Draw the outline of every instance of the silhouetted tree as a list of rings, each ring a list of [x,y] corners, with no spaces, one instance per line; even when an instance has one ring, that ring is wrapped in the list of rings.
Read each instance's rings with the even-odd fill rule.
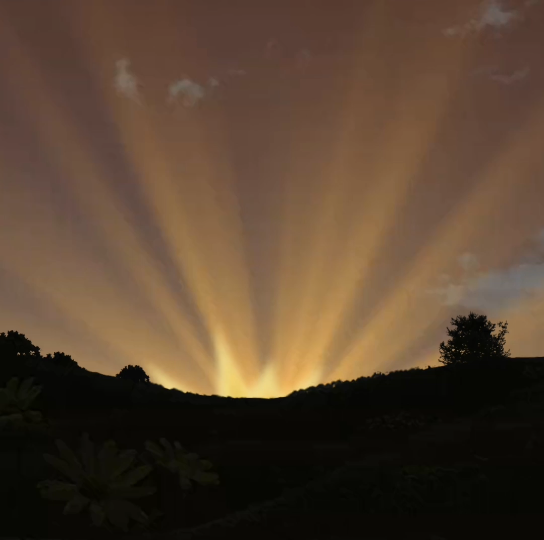
[[[11,353],[16,355],[40,357],[40,348],[36,346],[23,334],[16,331],[11,330],[6,333],[4,332],[0,333],[0,350],[5,353]]]
[[[447,344],[441,342],[440,347],[441,358],[438,360],[445,365],[474,363],[480,360],[495,358],[506,358],[510,357],[510,351],[504,352],[505,338],[508,323],[499,322],[497,326],[501,329],[498,335],[492,335],[497,325],[490,322],[485,315],[477,315],[471,311],[468,317],[459,315],[456,319],[451,319],[452,323],[456,328],[451,330],[446,328],[450,338]]]
[[[141,382],[150,383],[149,377],[146,373],[143,368],[138,365],[128,365],[123,368],[115,377],[130,380],[136,383]]]
[[[53,355],[47,354],[44,359],[51,362],[55,365],[60,367],[71,368],[78,368],[79,366],[77,362],[69,355],[62,352],[53,352]]]

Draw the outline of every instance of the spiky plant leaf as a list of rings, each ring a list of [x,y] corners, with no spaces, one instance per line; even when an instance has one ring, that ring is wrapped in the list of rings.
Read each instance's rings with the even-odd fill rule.
[[[156,486],[113,486],[111,490],[111,494],[112,498],[121,499],[134,499],[143,497],[148,496],[154,494],[157,490]]]
[[[88,504],[92,522],[96,525],[103,524],[106,518],[114,525],[126,529],[130,517],[144,524],[147,518],[144,512],[135,505],[123,499],[143,497],[155,493],[156,488],[152,486],[132,486],[139,480],[146,476],[153,469],[148,465],[127,471],[136,456],[135,450],[127,450],[118,455],[115,441],[106,441],[99,452],[98,463],[94,456],[94,446],[85,432],[81,438],[82,460],[87,464],[94,463],[92,474],[84,468],[70,449],[60,441],[57,445],[65,460],[44,454],[44,458],[66,476],[74,480],[75,484],[65,490],[61,496],[65,498],[70,496],[64,512],[77,513]],[[55,489],[61,494],[63,488],[57,487],[43,483],[41,485],[44,496]]]
[[[113,469],[113,471],[110,477],[112,481],[116,479],[126,471],[134,462],[136,458],[137,454],[136,450],[131,449],[121,452],[116,458],[116,463]]]
[[[177,455],[178,451],[179,452],[185,453],[186,451],[184,447],[177,441],[174,442],[174,447]]]
[[[41,386],[34,386],[22,397],[17,399],[17,403],[19,407],[23,410],[28,409],[35,399],[38,396],[42,389]]]
[[[83,466],[85,470],[90,476],[94,476],[96,472],[95,447],[94,443],[90,439],[89,435],[86,431],[81,438],[80,451],[81,459]]]
[[[103,525],[106,515],[105,509],[99,504],[95,501],[92,501],[89,508],[89,512],[93,526],[98,527]]]
[[[217,473],[210,472],[206,472],[201,470],[197,470],[193,473],[192,478],[193,480],[201,485],[219,485],[219,478]]]
[[[211,469],[212,467],[213,469],[213,465],[210,461],[206,460],[200,460],[200,465],[202,470],[206,471]]]
[[[116,464],[117,451],[118,451],[116,443],[112,440],[105,441],[98,453],[98,469],[97,474],[103,481],[107,481],[112,474],[117,463]]]
[[[165,459],[170,462],[175,460],[175,457],[174,450],[170,442],[165,438],[161,438],[160,441],[163,446],[164,446],[165,450]]]
[[[163,447],[163,448],[160,447],[155,443],[151,441],[146,441],[145,446],[148,451],[154,455],[158,463],[173,472],[176,472],[178,465],[178,461],[176,455],[176,453],[169,442],[165,438],[161,438],[160,441]]]
[[[44,454],[44,460],[48,463],[54,467],[65,476],[70,479],[78,485],[81,481],[82,477],[80,472],[76,469],[72,469],[65,461],[60,459],[55,456],[48,454]]]
[[[129,501],[114,499],[105,502],[104,508],[109,521],[115,526],[126,532],[128,531],[128,523],[130,518],[141,523],[145,523],[147,520],[147,515],[138,507]]]
[[[147,440],[144,445],[146,449],[147,450],[158,458],[162,458],[164,453],[164,452],[155,442]]]
[[[118,478],[115,482],[115,486],[124,487],[130,487],[147,476],[152,470],[152,467],[148,465],[142,465],[125,473]]]
[[[178,475],[181,488],[185,490],[192,488],[191,480],[199,483],[203,485],[215,485],[219,483],[217,474],[204,472],[211,468],[212,464],[206,460],[200,460],[198,454],[185,452],[183,448],[178,441],[174,441],[174,448],[165,438],[161,438],[160,441],[165,450],[161,450],[155,443],[146,440],[146,448],[155,455],[159,464],[167,468]]]
[[[15,396],[18,401],[22,401],[27,395],[33,386],[34,378],[35,377],[28,377],[21,383],[20,384],[17,392]],[[35,387],[39,389],[39,386]]]
[[[69,466],[71,470],[78,474],[80,477],[84,475],[85,472],[81,463],[77,456],[75,454],[68,446],[64,441],[60,439],[56,439],[55,443],[61,457],[64,461]]]
[[[82,495],[81,493],[77,492],[72,499],[68,501],[64,508],[63,513],[66,514],[77,514],[81,512],[89,503],[90,499]]]
[[[13,396],[15,401],[23,408],[29,407],[36,397],[42,390],[42,387],[38,385],[34,386],[33,387],[34,377],[29,377],[23,381],[19,387],[17,393]]]
[[[37,484],[37,487],[40,491],[40,495],[44,498],[57,501],[69,501],[77,494],[78,490],[77,485],[55,480],[45,480]]]

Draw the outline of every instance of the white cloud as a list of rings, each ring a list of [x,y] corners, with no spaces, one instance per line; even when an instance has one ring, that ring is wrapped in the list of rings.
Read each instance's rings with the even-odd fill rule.
[[[519,303],[524,300],[533,298],[544,293],[544,227],[533,235],[534,245],[525,256],[521,258],[519,263],[505,269],[486,272],[477,272],[478,262],[475,256],[469,253],[463,253],[456,261],[466,270],[473,271],[470,275],[466,274],[456,283],[448,274],[439,274],[436,288],[427,289],[425,293],[438,296],[444,306],[463,306],[471,309],[490,310],[499,310]]]
[[[510,10],[505,8],[501,0],[486,0],[480,5],[478,15],[471,19],[466,24],[451,27],[443,30],[444,35],[449,37],[456,36],[464,37],[469,34],[474,33],[478,33],[488,28],[499,30],[505,29],[510,26],[517,20],[522,19],[522,14],[520,10]]]
[[[482,67],[475,69],[471,72],[471,75],[475,77],[478,76],[489,76],[497,72],[498,71],[498,67],[494,66],[482,66]]]
[[[208,81],[208,86],[212,88],[215,88],[219,86],[220,84],[218,79],[214,77],[210,77]]]
[[[436,288],[427,290],[427,294],[434,294],[440,297],[444,306],[460,305],[470,309],[493,310],[498,310],[532,297],[538,293],[544,292],[544,263],[533,263],[531,264],[521,264],[502,271],[493,271],[466,279],[459,283],[448,283]]]
[[[528,76],[531,70],[529,66],[524,67],[523,69],[519,69],[509,74],[500,73],[499,68],[495,66],[486,66],[473,70],[471,74],[474,76],[485,76],[494,81],[505,85],[509,85],[522,80]]]
[[[114,85],[118,93],[139,104],[142,104],[142,98],[139,89],[141,85],[138,82],[137,78],[129,71],[130,61],[125,58],[116,61],[116,73],[114,81]]]
[[[462,303],[462,301],[465,296],[465,290],[464,286],[460,285],[456,285],[452,283],[448,283],[442,287],[432,289],[428,289],[426,292],[429,294],[434,294],[440,296],[442,299],[442,304],[446,306],[458,305]]]
[[[466,252],[458,257],[458,262],[461,267],[466,271],[470,271],[475,270],[479,268],[479,263],[477,257],[473,254]]]
[[[515,82],[522,80],[527,77],[530,71],[529,66],[524,68],[516,71],[509,75],[499,74],[491,74],[490,78],[495,81],[505,85],[509,85]]]
[[[187,78],[175,81],[169,86],[168,91],[169,96],[168,101],[172,103],[176,102],[181,94],[182,99],[182,104],[187,107],[192,107],[206,96],[206,91],[204,87],[193,81]]]

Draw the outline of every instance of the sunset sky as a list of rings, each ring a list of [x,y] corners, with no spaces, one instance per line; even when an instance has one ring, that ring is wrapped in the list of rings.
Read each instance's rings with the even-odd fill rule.
[[[507,347],[513,356],[544,356],[544,14],[544,1],[350,0],[0,0],[0,331],[21,331],[46,353],[62,350],[87,369],[113,376],[128,364],[140,364],[155,383],[203,394],[273,397],[313,385],[417,366],[438,365],[440,341],[447,341],[452,316],[485,313],[492,322],[508,321]]]

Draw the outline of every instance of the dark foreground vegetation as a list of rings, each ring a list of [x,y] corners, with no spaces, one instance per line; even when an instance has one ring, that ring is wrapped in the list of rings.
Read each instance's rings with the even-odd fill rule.
[[[544,359],[510,358],[503,348],[505,330],[492,337],[493,325],[472,315],[454,321],[448,345],[440,344],[442,367],[398,371],[313,387],[276,399],[242,399],[195,395],[153,384],[140,366],[128,366],[115,378],[87,371],[62,352],[44,356],[22,333],[0,334],[0,463],[0,537],[71,540],[102,539],[282,539],[335,540],[370,539],[458,539],[532,537],[542,526],[544,471]]]

